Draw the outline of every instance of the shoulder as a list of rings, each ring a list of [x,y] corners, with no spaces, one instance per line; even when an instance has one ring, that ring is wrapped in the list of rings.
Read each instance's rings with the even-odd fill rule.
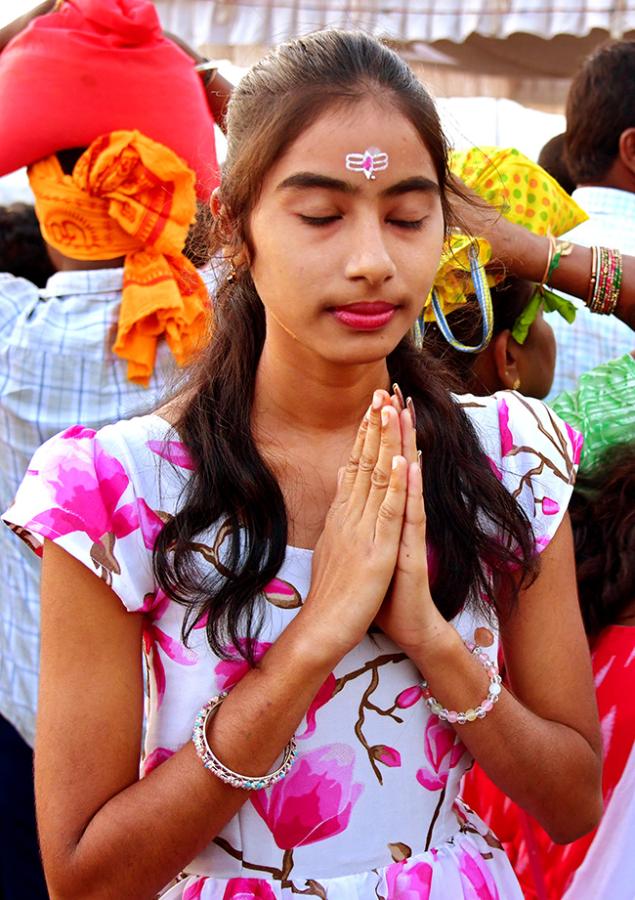
[[[181,485],[174,485],[173,471],[192,469],[186,451],[181,442],[172,439],[172,429],[168,422],[156,415],[147,415],[118,421],[97,430],[80,425],[68,428],[44,443],[34,454],[16,499],[28,507],[33,503],[41,505],[46,497],[65,514],[71,508],[88,519],[94,514],[99,518],[112,516],[122,503],[138,502],[144,509],[149,506],[164,508],[177,496]],[[165,478],[161,478],[159,471],[163,461],[167,462]]]
[[[8,319],[16,318],[31,303],[37,302],[39,295],[37,286],[26,279],[6,273],[0,272],[0,328],[5,325]]]
[[[525,397],[513,391],[501,391],[489,397],[461,396],[456,400],[464,409],[475,428],[493,472],[517,501],[533,525],[539,546],[544,546],[553,535],[566,511],[575,479],[582,446],[582,436],[541,401]]]

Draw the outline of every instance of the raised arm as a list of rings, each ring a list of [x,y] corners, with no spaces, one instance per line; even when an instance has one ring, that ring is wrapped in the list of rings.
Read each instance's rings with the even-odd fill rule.
[[[40,16],[54,11],[57,4],[57,0],[45,0],[31,10],[0,29],[0,53],[9,42],[11,40],[28,26],[32,20]]]
[[[460,220],[472,234],[485,238],[492,246],[494,265],[500,264],[513,274],[531,281],[541,282],[549,255],[549,241],[547,237],[533,234],[522,226],[510,222],[495,208],[487,204],[476,194],[467,202],[461,198],[454,198],[453,206]],[[559,264],[549,281],[552,287],[585,300],[589,293],[592,264],[592,250],[575,244],[570,255],[561,257]],[[614,315],[635,330],[635,257],[624,255],[622,259],[623,265],[623,279],[620,295]],[[471,192],[463,188],[467,196]]]
[[[227,109],[234,85],[221,75],[217,68],[201,69],[200,75],[206,94],[208,105],[216,123],[225,134],[226,131],[225,118]],[[196,67],[204,67],[208,60],[187,44],[183,39],[169,32],[164,32],[165,36],[174,42],[188,55],[193,59]]]

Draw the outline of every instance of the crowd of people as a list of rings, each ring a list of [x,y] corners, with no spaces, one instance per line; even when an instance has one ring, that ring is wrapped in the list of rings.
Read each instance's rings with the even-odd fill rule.
[[[336,900],[634,900],[635,866],[629,843],[635,825],[635,404],[635,41],[611,42],[586,60],[570,86],[566,132],[545,147],[537,164],[508,147],[450,153],[432,98],[394,50],[362,32],[325,30],[279,45],[231,86],[212,63],[162,28],[150,0],[47,0],[0,35],[0,176],[26,164],[35,204],[0,208],[0,722],[0,900],[275,900],[301,894]],[[218,167],[213,127],[227,136],[227,156]]]

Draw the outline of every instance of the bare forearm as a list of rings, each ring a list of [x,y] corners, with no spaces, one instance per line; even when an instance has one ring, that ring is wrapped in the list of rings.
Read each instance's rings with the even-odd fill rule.
[[[484,719],[455,727],[460,739],[493,781],[507,794],[541,823],[556,841],[569,841],[593,828],[599,814],[597,804],[601,774],[601,760],[598,753],[578,731],[566,725],[535,714],[504,688],[499,701]],[[434,696],[448,709],[464,710],[478,706],[487,696],[489,680],[483,668],[466,649],[457,633],[433,647],[426,648],[419,658],[413,660],[424,675]]]
[[[495,262],[519,277],[536,282],[540,281],[544,273],[549,251],[548,238],[533,234],[523,227],[510,222],[495,208],[486,206],[480,198],[476,198],[475,205],[457,201],[457,209],[463,221],[473,234],[484,237],[491,245]],[[576,245],[570,255],[562,257],[550,280],[550,286],[584,300],[589,294],[592,260],[592,254],[589,248]],[[614,315],[635,329],[635,257],[623,256],[623,278],[620,296]]]
[[[204,768],[191,741],[145,778],[130,785],[100,808],[88,823],[70,857],[46,868],[55,900],[103,900],[115,897],[119,900],[150,900],[213,840],[249,797],[248,792],[227,786]],[[311,659],[301,628],[289,627],[255,670],[246,675],[225,700],[208,729],[209,742],[217,756],[234,771],[256,776],[265,774],[273,768],[330,669],[330,664]],[[39,815],[51,821],[55,811],[45,809],[45,799]]]
[[[225,121],[227,109],[234,86],[217,71],[213,79],[205,87],[206,94],[208,105],[216,123],[225,134],[226,126]]]

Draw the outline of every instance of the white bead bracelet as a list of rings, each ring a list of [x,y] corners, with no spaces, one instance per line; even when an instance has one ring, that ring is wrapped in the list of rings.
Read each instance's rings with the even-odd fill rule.
[[[483,648],[469,641],[464,641],[466,647],[485,669],[490,679],[489,689],[486,699],[479,705],[464,712],[459,712],[445,708],[432,695],[426,680],[422,681],[421,686],[425,700],[431,712],[440,719],[455,724],[465,724],[479,719],[483,719],[498,701],[502,690],[501,680],[496,663],[492,661]]]
[[[243,776],[226,767],[215,755],[209,746],[206,733],[206,727],[208,722],[228,695],[226,691],[209,700],[201,709],[195,720],[192,737],[196,751],[204,766],[218,778],[236,788],[247,790],[259,790],[270,787],[278,781],[285,777],[295,760],[297,753],[295,737],[292,736],[284,751],[283,759],[280,767],[273,772],[263,776]]]

